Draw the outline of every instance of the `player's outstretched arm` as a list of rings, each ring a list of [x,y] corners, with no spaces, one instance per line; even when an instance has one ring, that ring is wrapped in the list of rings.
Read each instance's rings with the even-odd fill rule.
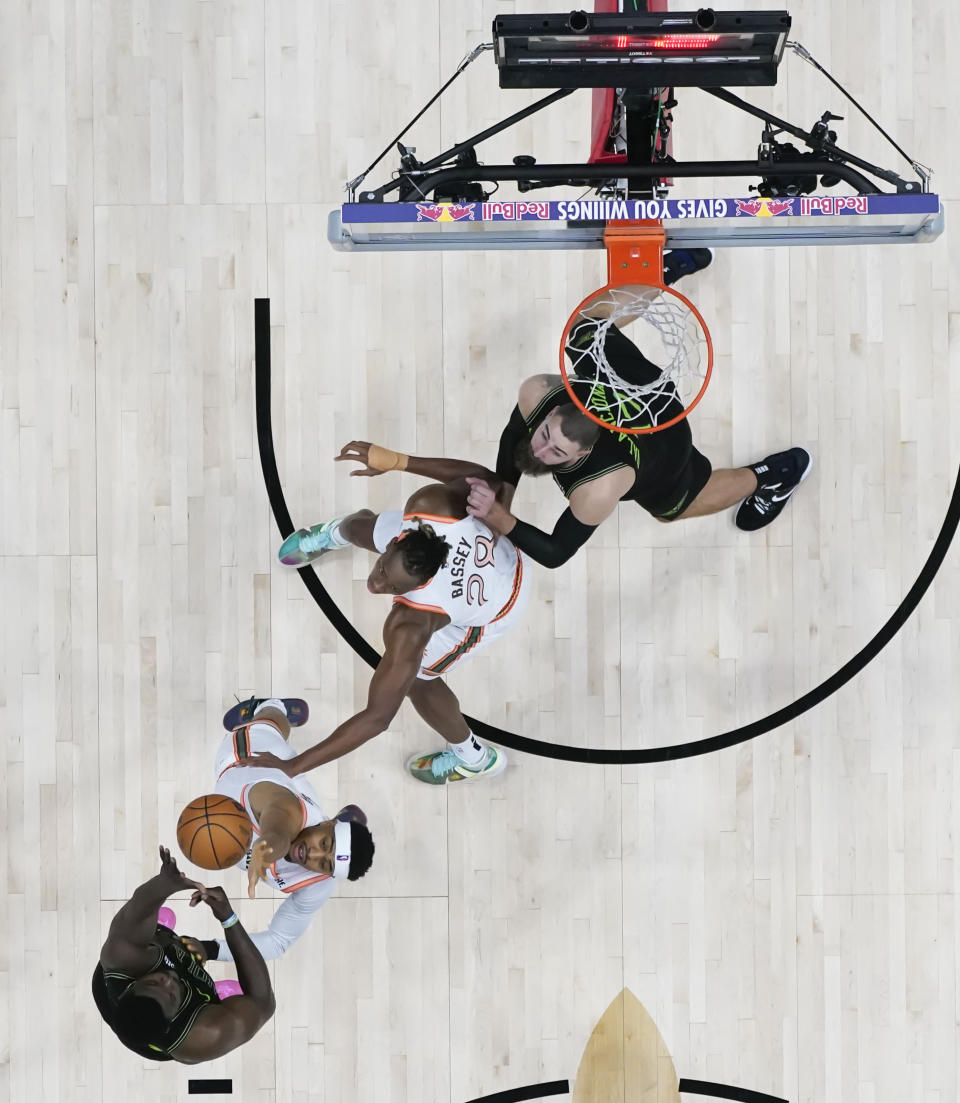
[[[292,777],[343,756],[386,729],[389,725],[416,679],[424,649],[432,633],[450,621],[448,617],[413,609],[398,603],[394,606],[384,625],[384,653],[371,679],[366,707],[334,730],[328,738],[287,761],[268,755],[255,755],[241,761],[248,765],[267,765],[282,770]]]
[[[101,964],[115,968],[130,968],[135,970],[141,966],[148,968],[156,956],[156,947],[149,949],[154,940],[158,910],[169,896],[180,890],[202,888],[201,884],[185,877],[179,870],[167,847],[159,847],[161,868],[158,874],[138,887],[130,899],[115,915],[101,951]]]
[[[342,448],[335,461],[350,460],[364,464],[363,468],[351,471],[351,476],[373,477],[392,470],[401,470],[443,483],[471,475],[482,477],[494,477],[494,473],[481,464],[471,461],[440,457],[421,457],[402,454],[366,441],[351,441]]]
[[[290,777],[342,756],[384,731],[392,721],[417,676],[423,651],[436,626],[437,616],[396,604],[388,616],[384,626],[384,653],[371,679],[366,707],[337,728],[327,739],[297,756],[290,763]]]
[[[260,834],[252,849],[248,869],[248,895],[254,899],[256,886],[259,880],[266,881],[269,866],[288,851],[294,839],[303,826],[303,808],[298,798],[286,788],[263,780],[253,788],[251,796],[258,819]]]
[[[220,1057],[248,1041],[273,1016],[276,1005],[268,970],[262,956],[239,921],[234,919],[232,906],[221,887],[201,888],[194,894],[191,906],[202,901],[209,906],[218,920],[230,923],[225,929],[226,940],[237,969],[239,982],[244,994],[205,1008],[199,1015],[191,1031],[177,1049],[175,1057],[185,1063],[197,1063]]]

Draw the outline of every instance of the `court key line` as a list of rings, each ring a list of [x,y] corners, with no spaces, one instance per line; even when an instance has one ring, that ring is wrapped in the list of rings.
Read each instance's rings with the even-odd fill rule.
[[[869,664],[893,638],[914,611],[942,565],[960,522],[960,473],[959,469],[945,518],[930,553],[914,583],[892,615],[867,644],[830,677],[794,701],[760,719],[719,735],[681,744],[630,750],[576,747],[550,743],[506,731],[469,716],[464,716],[474,734],[523,753],[567,761],[598,764],[647,764],[689,758],[719,751],[751,740],[799,717],[832,695]],[[262,470],[272,511],[283,539],[295,530],[284,497],[276,462],[272,432],[270,336],[270,306],[268,297],[255,299],[255,379],[257,431]],[[364,661],[375,668],[381,657],[350,623],[325,588],[311,565],[299,569],[301,579],[335,629]]]

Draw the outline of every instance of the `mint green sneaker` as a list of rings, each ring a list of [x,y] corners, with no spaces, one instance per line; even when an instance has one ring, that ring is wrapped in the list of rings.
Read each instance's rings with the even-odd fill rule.
[[[414,756],[407,761],[407,769],[417,780],[432,785],[442,785],[448,782],[476,779],[482,776],[492,777],[502,772],[507,764],[507,757],[504,751],[488,745],[486,760],[478,767],[467,767],[453,750],[447,750]]]
[[[347,545],[334,543],[331,539],[331,531],[343,518],[335,518],[327,522],[318,524],[308,529],[300,528],[285,539],[278,552],[278,560],[281,565],[298,569],[317,559],[328,551]]]

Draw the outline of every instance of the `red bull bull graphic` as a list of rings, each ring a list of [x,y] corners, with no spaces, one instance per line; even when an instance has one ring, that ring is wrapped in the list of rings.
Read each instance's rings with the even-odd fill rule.
[[[445,222],[455,222],[465,220],[474,221],[477,204],[473,203],[460,204],[452,203],[439,203],[433,204],[418,203],[410,205],[416,208],[417,213],[416,221]]]
[[[734,199],[737,216],[745,215],[756,217],[771,217],[780,215],[797,213],[794,208],[795,198],[782,199],[762,198],[747,200]]]

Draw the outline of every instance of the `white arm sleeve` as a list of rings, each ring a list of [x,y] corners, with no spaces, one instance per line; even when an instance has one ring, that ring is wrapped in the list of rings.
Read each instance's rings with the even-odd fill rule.
[[[250,938],[265,960],[278,959],[306,930],[315,912],[323,905],[333,892],[334,882],[332,878],[307,887],[289,895],[277,910],[267,930],[250,934]],[[234,961],[225,939],[217,939],[219,949],[216,961]]]

